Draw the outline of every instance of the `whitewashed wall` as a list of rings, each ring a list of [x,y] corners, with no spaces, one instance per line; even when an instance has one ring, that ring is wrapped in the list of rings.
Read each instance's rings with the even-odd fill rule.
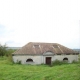
[[[78,55],[50,55],[52,56],[46,55],[34,55],[36,56],[29,55],[31,56],[27,55],[15,55],[17,56],[13,56],[13,60],[14,62],[21,61],[22,64],[40,64],[44,63],[45,65],[46,61],[46,57],[51,57],[51,61],[55,61],[56,59],[62,61],[65,57],[66,59],[67,57],[70,64],[73,60],[78,61]],[[25,61],[28,59],[29,59],[29,58],[33,60],[33,62],[29,62],[31,63]]]
[[[55,55],[52,59],[52,61],[57,60],[55,59],[62,61],[65,57],[66,59],[67,57],[70,64],[73,60],[78,61],[78,55]]]
[[[16,55],[18,56],[13,56],[13,60],[16,64],[17,61],[21,61],[22,64],[39,64],[43,63],[42,56],[41,55],[35,56],[23,55],[18,55],[20,56]],[[26,62],[27,59],[32,59],[34,61],[32,62]]]

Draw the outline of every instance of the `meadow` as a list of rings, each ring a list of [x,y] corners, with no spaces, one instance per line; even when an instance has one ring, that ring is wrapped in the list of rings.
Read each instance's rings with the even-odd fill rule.
[[[15,64],[9,61],[10,60],[6,57],[0,57],[0,80],[80,80],[80,63],[79,62],[77,63],[67,64],[59,65],[55,65],[51,67],[52,66],[44,65],[27,65]]]

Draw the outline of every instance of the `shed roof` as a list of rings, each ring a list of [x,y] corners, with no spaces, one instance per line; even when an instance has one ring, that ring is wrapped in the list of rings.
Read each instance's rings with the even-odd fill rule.
[[[27,44],[20,49],[16,51],[13,53],[11,54],[42,54],[46,52],[52,52],[56,54],[73,54],[78,53],[78,52],[68,48],[64,46],[57,43],[45,43],[35,42],[31,42]]]

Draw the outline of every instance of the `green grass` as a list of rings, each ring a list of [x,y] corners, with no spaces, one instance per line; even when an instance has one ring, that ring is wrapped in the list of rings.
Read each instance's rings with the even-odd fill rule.
[[[24,65],[14,64],[9,61],[8,60],[6,57],[1,58],[0,56],[0,80],[80,80],[80,63],[67,64],[54,66],[51,67],[46,65]]]

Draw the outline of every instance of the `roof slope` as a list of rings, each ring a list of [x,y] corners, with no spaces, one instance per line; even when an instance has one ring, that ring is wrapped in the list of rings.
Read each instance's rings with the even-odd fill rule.
[[[54,53],[57,54],[66,54],[79,53],[75,51],[64,46],[57,43],[41,43],[31,42],[27,44],[20,49],[16,51],[13,53],[11,54],[42,54],[46,52],[50,52],[49,51]]]

